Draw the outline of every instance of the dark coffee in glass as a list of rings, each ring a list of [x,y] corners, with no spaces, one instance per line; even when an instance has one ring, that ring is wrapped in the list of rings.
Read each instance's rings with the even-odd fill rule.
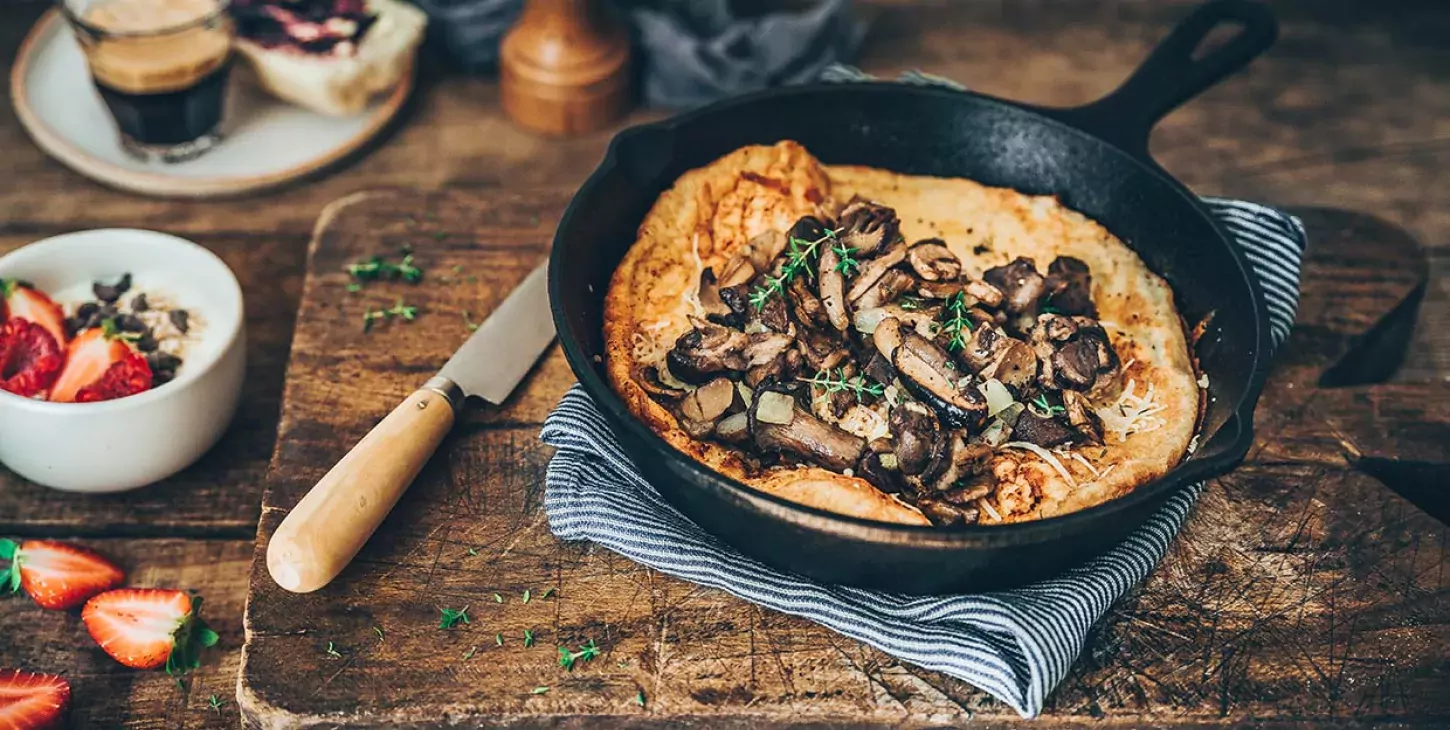
[[[232,60],[232,26],[221,0],[67,0],[65,8],[84,50],[93,81],[117,125],[123,148],[140,159],[175,162],[198,157],[219,143],[228,81]]]

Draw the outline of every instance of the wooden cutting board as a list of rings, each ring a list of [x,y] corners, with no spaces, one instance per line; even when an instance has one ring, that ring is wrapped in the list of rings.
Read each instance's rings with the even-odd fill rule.
[[[281,425],[264,504],[247,610],[239,704],[248,727],[361,726],[748,727],[842,722],[859,728],[1015,722],[1013,711],[960,681],[913,667],[808,623],[664,576],[589,544],[563,544],[550,534],[541,506],[549,450],[537,441],[540,423],[574,379],[555,345],[507,404],[471,410],[352,566],[328,588],[310,595],[290,595],[271,583],[262,561],[268,537],[298,498],[381,417],[436,370],[494,305],[542,259],[568,192],[382,192],[358,194],[329,206],[316,229],[290,362]],[[1450,718],[1450,572],[1447,527],[1352,464],[1360,455],[1414,460],[1421,467],[1450,463],[1450,406],[1446,385],[1380,384],[1404,349],[1427,270],[1422,251],[1406,234],[1370,217],[1328,210],[1305,210],[1312,246],[1298,326],[1257,412],[1259,442],[1245,467],[1211,485],[1180,540],[1150,580],[1109,614],[1037,727],[1070,727],[1106,715],[1128,726],[1222,724],[1253,718],[1303,723],[1332,718],[1433,724]],[[422,284],[385,283],[349,293],[345,264],[410,246],[426,275]],[[419,309],[415,322],[387,321],[363,332],[364,311],[394,306],[400,298]],[[592,640],[603,651],[567,672],[559,663],[559,645],[574,649]],[[466,608],[469,622],[441,630],[439,610]],[[1410,495],[1434,485],[1403,478],[1394,486]]]

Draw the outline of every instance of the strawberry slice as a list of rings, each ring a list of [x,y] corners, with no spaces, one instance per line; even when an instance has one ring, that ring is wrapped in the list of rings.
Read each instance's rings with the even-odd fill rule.
[[[199,618],[202,599],[177,590],[163,589],[115,589],[90,598],[82,612],[82,619],[92,637],[105,652],[124,665],[135,669],[152,669],[164,666],[169,674],[181,673],[199,666],[201,648],[215,645],[220,637]]]
[[[107,320],[102,327],[89,329],[82,332],[70,343],[65,366],[51,389],[50,400],[57,402],[78,402],[82,391],[92,386],[96,386],[87,397],[94,401],[127,396],[144,391],[151,386],[151,371],[144,358],[134,351],[115,327],[112,320]],[[114,374],[110,370],[117,365],[122,365]]]
[[[28,540],[19,545],[9,540],[0,540],[0,560],[10,559],[9,567],[0,572],[0,590],[8,586],[11,592],[22,589],[43,608],[57,610],[69,609],[80,605],[93,596],[120,585],[125,577],[123,571],[98,553],[82,547],[52,541]]]
[[[63,725],[71,694],[68,682],[61,677],[55,675],[32,673],[14,669],[0,669],[0,728],[7,730],[59,730]]]
[[[51,333],[57,343],[63,346],[67,341],[62,308],[47,296],[27,283],[12,279],[0,279],[0,321],[10,318],[24,319],[39,325]]]
[[[64,364],[64,356],[57,341],[46,329],[25,319],[13,318],[0,325],[0,389],[26,397],[41,394],[56,381]]]

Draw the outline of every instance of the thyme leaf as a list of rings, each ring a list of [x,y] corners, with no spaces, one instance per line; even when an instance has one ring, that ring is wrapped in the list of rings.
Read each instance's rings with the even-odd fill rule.
[[[456,626],[460,621],[465,624],[471,623],[467,614],[468,607],[466,606],[461,609],[456,609],[442,608],[439,629],[450,629]]]
[[[781,265],[779,274],[766,277],[765,283],[755,288],[749,296],[749,301],[757,310],[762,309],[769,300],[774,296],[783,294],[786,286],[803,272],[810,276],[814,275],[810,268],[810,263],[817,253],[821,244],[828,240],[835,240],[838,230],[828,229],[820,238],[810,241],[794,237],[789,238],[787,261]]]
[[[830,369],[818,371],[816,375],[810,378],[797,378],[817,388],[821,388],[828,394],[846,391],[851,392],[856,398],[858,402],[863,402],[865,394],[878,397],[883,395],[885,389],[883,385],[868,381],[864,375],[858,374],[847,378],[844,368],[837,368],[833,375]]]

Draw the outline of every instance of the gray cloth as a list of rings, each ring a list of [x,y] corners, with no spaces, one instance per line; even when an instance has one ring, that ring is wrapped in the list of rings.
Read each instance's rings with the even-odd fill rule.
[[[524,0],[413,0],[430,18],[428,32],[429,44],[439,50],[456,65],[466,71],[477,72],[492,69],[497,65],[500,42],[520,14]]]
[[[850,61],[864,34],[864,26],[853,17],[850,0],[824,0],[800,12],[779,12],[740,18],[732,12],[729,0],[659,0],[635,3],[628,8],[642,65],[644,98],[651,105],[678,108],[692,107],[730,96],[775,86],[814,81],[829,64]]]

